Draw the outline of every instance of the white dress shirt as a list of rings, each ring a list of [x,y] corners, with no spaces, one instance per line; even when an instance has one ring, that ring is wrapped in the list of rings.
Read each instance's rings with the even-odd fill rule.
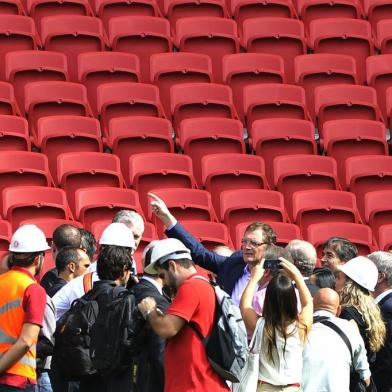
[[[349,388],[351,361],[351,354],[341,337],[331,328],[319,322],[313,324],[312,328],[307,337],[305,344],[303,355],[303,392],[349,392]],[[314,313],[314,316],[318,316],[327,317],[345,333],[351,344],[353,352],[353,366],[359,374],[362,380],[368,379],[370,375],[369,365],[367,359],[366,351],[363,340],[359,333],[358,329],[349,321],[337,318],[331,312],[320,310]]]

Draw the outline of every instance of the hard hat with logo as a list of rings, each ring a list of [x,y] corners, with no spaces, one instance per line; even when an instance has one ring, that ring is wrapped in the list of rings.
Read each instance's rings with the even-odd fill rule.
[[[25,225],[18,228],[13,235],[9,247],[9,252],[24,253],[42,252],[50,249],[44,234],[37,226],[33,225]]]
[[[369,259],[363,256],[359,256],[350,260],[346,263],[337,268],[344,273],[348,277],[362,287],[370,291],[374,291],[378,278],[378,272],[377,268],[373,262]]]
[[[132,230],[123,223],[110,223],[104,230],[99,241],[99,245],[111,245],[123,247],[127,247],[135,249],[136,247]]]
[[[154,245],[151,255],[151,263],[143,270],[147,273],[152,275],[157,273],[156,267],[163,264],[169,260],[187,259],[192,260],[191,256],[190,251],[182,242],[177,239],[173,238],[169,238],[158,241]]]

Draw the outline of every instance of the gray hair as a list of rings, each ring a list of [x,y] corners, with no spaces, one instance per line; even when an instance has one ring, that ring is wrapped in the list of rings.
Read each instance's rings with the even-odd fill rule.
[[[133,210],[119,210],[114,216],[112,220],[112,223],[123,223],[127,225],[132,227],[135,226],[139,228],[143,231],[144,231],[144,221],[141,215],[135,211]]]
[[[300,240],[291,240],[286,247],[286,249],[290,254],[297,268],[299,269],[303,276],[308,277],[311,275],[315,267],[317,260],[317,254],[316,250],[312,244],[306,241]]]
[[[392,288],[392,254],[388,252],[381,251],[377,251],[368,255],[368,258],[375,264],[377,268],[379,273],[384,273],[387,281],[387,285]]]

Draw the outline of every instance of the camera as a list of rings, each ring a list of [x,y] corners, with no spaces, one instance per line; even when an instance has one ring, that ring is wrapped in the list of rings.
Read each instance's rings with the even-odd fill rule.
[[[263,265],[264,269],[272,271],[278,271],[280,262],[280,260],[276,259],[268,259],[270,260],[265,260]]]

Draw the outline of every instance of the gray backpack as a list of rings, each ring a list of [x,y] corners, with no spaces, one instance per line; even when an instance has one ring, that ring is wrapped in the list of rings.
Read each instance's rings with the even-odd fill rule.
[[[223,379],[235,383],[239,382],[240,376],[248,357],[248,342],[246,329],[238,306],[234,304],[230,296],[217,285],[202,276],[194,276],[193,279],[201,279],[211,284],[215,291],[217,303],[213,330],[209,336],[204,337],[198,329],[193,324],[189,324],[203,342],[205,347],[208,359],[214,371],[220,375]]]

